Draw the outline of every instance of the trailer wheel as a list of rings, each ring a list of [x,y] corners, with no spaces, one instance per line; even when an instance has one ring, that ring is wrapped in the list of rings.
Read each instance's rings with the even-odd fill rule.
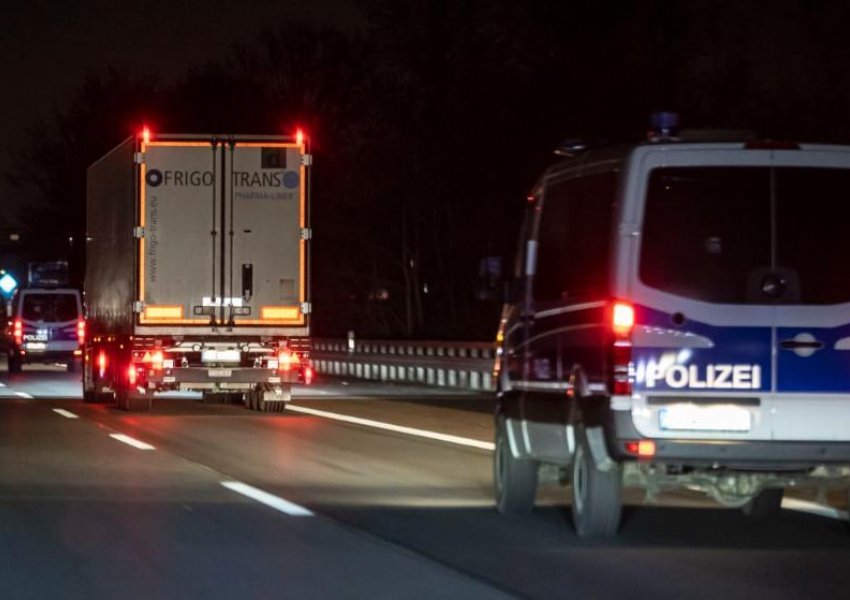
[[[502,514],[517,514],[530,512],[534,506],[538,483],[539,464],[535,461],[519,459],[513,456],[511,449],[507,431],[507,426],[504,416],[496,415],[496,445],[493,461],[493,477],[497,508]]]
[[[578,427],[577,443],[573,459],[571,473],[571,509],[574,526],[577,534],[584,538],[614,536],[619,526],[622,507],[621,489],[622,483],[622,472],[618,466],[606,471],[599,469],[592,456],[586,432],[583,427]]]
[[[764,489],[746,503],[741,509],[744,514],[750,517],[762,518],[774,516],[780,513],[783,496],[784,492],[783,488],[769,488]]]

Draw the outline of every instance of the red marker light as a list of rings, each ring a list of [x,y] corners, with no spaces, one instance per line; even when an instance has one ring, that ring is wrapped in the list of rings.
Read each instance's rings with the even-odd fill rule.
[[[305,138],[305,135],[303,129],[299,128],[296,131],[296,144],[299,146],[303,146]]]
[[[150,143],[151,139],[151,132],[149,127],[148,126],[144,126],[142,130],[142,139],[143,143],[147,144]]]
[[[128,368],[127,374],[128,378],[128,384],[131,386],[135,386],[137,379],[137,373],[135,364],[130,364]]]
[[[312,366],[306,366],[304,372],[304,381],[306,385],[312,384],[314,377],[314,371]]]

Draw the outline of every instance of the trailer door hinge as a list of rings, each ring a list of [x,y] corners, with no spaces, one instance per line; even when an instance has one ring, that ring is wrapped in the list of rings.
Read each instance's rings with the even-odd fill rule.
[[[311,166],[313,161],[312,160],[312,155],[310,154],[303,154],[302,157],[302,165],[305,166]]]
[[[144,164],[145,162],[145,154],[142,152],[135,152],[134,155],[134,163],[137,164]]]
[[[133,312],[136,313],[142,313],[144,310],[144,302],[142,301],[135,301],[133,304]]]
[[[309,302],[305,302],[301,304],[301,313],[305,315],[307,315],[311,313],[311,303]]]
[[[145,236],[145,228],[140,226],[138,226],[133,228],[133,234],[134,238],[139,239],[144,238]]]
[[[302,228],[301,231],[301,239],[304,240],[310,240],[312,237],[312,229],[310,228]]]

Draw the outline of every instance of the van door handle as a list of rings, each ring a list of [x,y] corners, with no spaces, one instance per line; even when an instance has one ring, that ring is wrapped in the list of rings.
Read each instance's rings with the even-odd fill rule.
[[[791,339],[780,341],[779,345],[780,349],[789,350],[806,349],[819,350],[824,347],[824,343],[816,340],[808,341]]]

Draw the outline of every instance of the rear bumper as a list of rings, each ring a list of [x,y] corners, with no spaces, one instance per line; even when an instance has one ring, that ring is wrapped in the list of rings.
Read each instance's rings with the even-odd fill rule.
[[[149,384],[164,388],[168,387],[206,389],[217,387],[224,389],[239,389],[260,384],[279,385],[297,383],[304,380],[300,370],[294,370],[287,372],[279,372],[272,369],[237,367],[221,367],[217,368],[197,367],[188,367],[154,371],[150,370],[143,379]]]
[[[607,428],[607,444],[611,456],[619,460],[635,459],[635,456],[625,451],[625,442],[652,439],[655,443],[655,455],[640,459],[656,463],[699,467],[703,466],[745,469],[772,469],[791,470],[806,469],[825,464],[850,464],[850,441],[780,441],[758,440],[703,440],[668,438],[646,438],[637,432],[629,411],[612,411],[612,419]]]

